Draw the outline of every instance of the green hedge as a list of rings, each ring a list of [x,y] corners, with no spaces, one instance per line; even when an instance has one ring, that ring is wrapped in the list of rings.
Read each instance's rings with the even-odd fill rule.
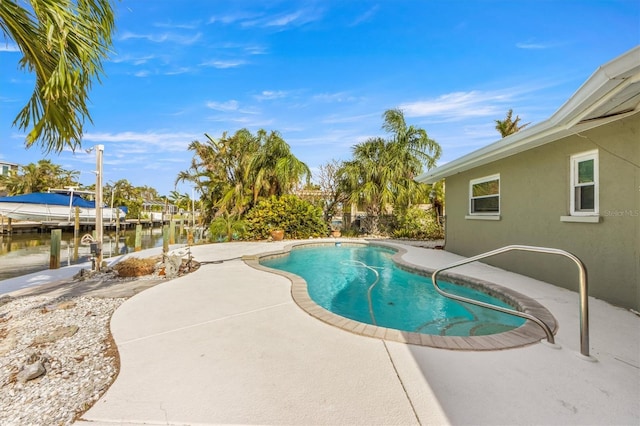
[[[393,233],[394,237],[399,238],[424,239],[439,239],[443,238],[443,231],[437,222],[432,213],[420,209],[416,207],[411,207],[405,214],[398,217]]]
[[[266,239],[270,237],[271,230],[280,229],[285,230],[285,239],[300,239],[324,237],[328,235],[328,228],[323,219],[323,213],[321,208],[315,207],[310,203],[292,195],[285,195],[280,197],[272,197],[260,202],[248,212],[245,218],[246,227],[248,236],[257,239]]]

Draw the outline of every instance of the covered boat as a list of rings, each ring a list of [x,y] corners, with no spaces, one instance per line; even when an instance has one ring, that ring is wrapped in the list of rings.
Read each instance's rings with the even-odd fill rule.
[[[15,196],[0,197],[0,215],[15,219],[42,222],[66,222],[71,223],[75,221],[76,207],[79,211],[79,218],[81,223],[95,223],[96,213],[95,202],[84,198],[79,194],[87,194],[88,192],[69,190],[50,190],[56,192],[38,193],[33,193]],[[117,216],[123,221],[126,214],[126,207],[114,208],[102,207],[103,222],[116,221]]]

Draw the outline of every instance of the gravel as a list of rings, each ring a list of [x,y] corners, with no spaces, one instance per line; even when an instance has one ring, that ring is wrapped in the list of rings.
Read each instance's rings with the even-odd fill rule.
[[[117,375],[119,369],[117,351],[109,332],[109,321],[115,309],[124,302],[127,298],[64,297],[30,296],[13,299],[4,298],[0,307],[0,424],[9,426],[40,425],[69,425],[81,414],[93,405],[106,391]],[[40,362],[44,368],[44,374],[36,378],[22,382],[24,374],[18,374]]]

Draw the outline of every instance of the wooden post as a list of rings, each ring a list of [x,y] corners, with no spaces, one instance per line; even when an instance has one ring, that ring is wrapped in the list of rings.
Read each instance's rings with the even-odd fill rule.
[[[79,238],[80,224],[80,218],[79,207],[76,206],[75,209],[74,233],[74,245],[73,260],[75,261],[78,259],[79,255],[78,249],[80,240]]]
[[[51,232],[50,262],[49,269],[56,269],[60,268],[60,257],[61,243],[62,229],[52,229]]]
[[[96,214],[95,221],[97,246],[98,248],[96,258],[96,271],[100,272],[102,265],[103,254],[102,252],[103,236],[104,236],[102,208],[103,200],[103,190],[102,186],[103,180],[103,157],[104,145],[96,145],[96,162],[97,166],[95,194],[95,204]]]
[[[175,244],[175,231],[176,225],[175,220],[172,219],[170,222],[169,227],[170,225],[169,232],[169,244]]]
[[[142,225],[137,223],[136,227],[135,236],[135,246],[134,251],[139,252],[137,251],[141,251]]]
[[[7,226],[7,231],[8,235],[12,235],[13,230],[12,229],[12,218],[9,217],[8,219]]]
[[[169,249],[169,225],[163,225],[163,254],[164,254],[168,253]]]

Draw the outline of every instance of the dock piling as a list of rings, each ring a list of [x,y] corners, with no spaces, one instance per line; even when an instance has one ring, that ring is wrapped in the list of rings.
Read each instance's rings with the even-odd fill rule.
[[[51,234],[50,261],[49,269],[56,269],[60,268],[60,255],[61,245],[62,229],[52,229]]]

